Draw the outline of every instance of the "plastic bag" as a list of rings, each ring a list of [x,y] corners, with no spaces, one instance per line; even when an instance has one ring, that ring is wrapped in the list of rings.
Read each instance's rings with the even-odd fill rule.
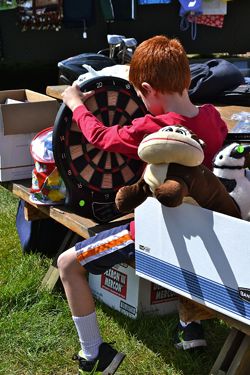
[[[35,167],[32,172],[32,186],[30,190],[30,201],[39,205],[48,205],[63,204],[66,196],[66,188],[55,164],[52,147],[52,140],[53,128],[51,127],[40,131],[33,139],[30,147],[30,151],[35,163]]]

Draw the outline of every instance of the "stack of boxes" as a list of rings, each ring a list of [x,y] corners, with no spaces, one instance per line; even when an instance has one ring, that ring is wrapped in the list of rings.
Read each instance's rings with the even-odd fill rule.
[[[0,181],[7,181],[31,178],[32,169],[35,165],[30,153],[30,143],[34,136],[40,131],[48,127],[53,126],[54,122],[59,106],[57,100],[45,95],[26,89],[21,89],[17,90],[12,90],[0,91]]]

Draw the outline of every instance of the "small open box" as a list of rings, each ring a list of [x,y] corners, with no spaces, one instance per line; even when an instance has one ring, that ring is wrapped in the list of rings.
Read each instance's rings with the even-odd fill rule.
[[[20,180],[21,179],[30,178],[34,163],[29,150],[31,141],[35,134],[47,127],[53,126],[54,122],[59,106],[57,100],[48,96],[26,89],[20,89],[16,90],[12,90],[0,91],[0,181]],[[5,104],[7,99],[10,99],[10,104]],[[18,102],[12,102],[12,100]]]

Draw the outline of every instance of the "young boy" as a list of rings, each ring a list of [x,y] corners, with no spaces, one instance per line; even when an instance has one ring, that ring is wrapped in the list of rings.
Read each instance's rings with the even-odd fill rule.
[[[211,169],[213,156],[220,149],[227,134],[227,128],[216,109],[211,105],[205,105],[198,107],[191,103],[188,93],[191,78],[188,59],[182,46],[178,40],[168,38],[164,36],[155,36],[145,41],[138,46],[132,58],[129,74],[129,79],[150,113],[144,117],[133,120],[131,125],[122,127],[118,125],[106,127],[86,109],[83,102],[94,93],[82,93],[76,85],[66,89],[63,94],[63,101],[72,110],[74,119],[88,141],[98,148],[106,151],[117,152],[133,158],[138,159],[137,148],[144,136],[154,132],[167,125],[181,124],[196,133],[206,144],[204,164]],[[96,318],[94,301],[86,277],[88,272],[96,274],[101,274],[116,264],[134,259],[134,222],[102,232],[97,235],[79,243],[74,247],[61,254],[58,260],[58,267],[68,302],[78,334],[81,346],[81,350],[76,357],[79,361],[79,374],[89,373],[98,360],[98,370],[104,374],[114,374],[124,358],[124,354],[117,352],[109,343],[104,343],[100,335]],[[183,323],[179,326],[185,340],[175,344],[186,349],[193,347],[206,345],[201,325],[197,322]]]

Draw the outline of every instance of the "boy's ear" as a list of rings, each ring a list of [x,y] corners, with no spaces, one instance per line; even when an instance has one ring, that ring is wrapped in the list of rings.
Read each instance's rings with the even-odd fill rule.
[[[151,85],[150,84],[146,82],[142,82],[141,87],[142,85],[142,87],[146,92],[147,94],[151,93],[153,89]]]

